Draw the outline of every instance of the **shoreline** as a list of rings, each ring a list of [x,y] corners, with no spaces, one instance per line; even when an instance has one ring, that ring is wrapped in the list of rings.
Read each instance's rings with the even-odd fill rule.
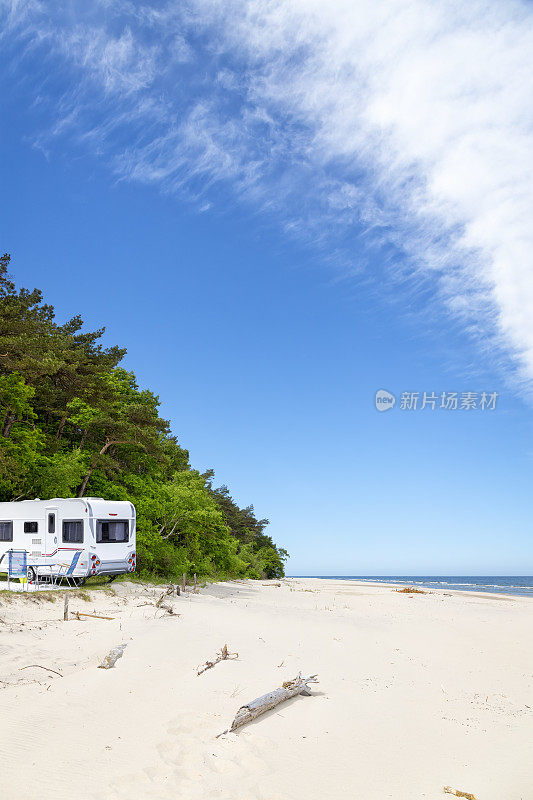
[[[405,582],[364,579],[357,577],[318,576],[284,576],[283,578],[270,580],[266,579],[228,578],[220,581],[206,582],[206,585],[229,584],[261,584],[301,580],[335,584],[340,586],[353,583],[362,587],[369,586],[376,588],[382,587],[394,590],[413,587],[424,593],[440,593],[445,595],[452,592],[462,595],[471,595],[495,598],[520,599],[533,600],[533,589],[529,592],[493,592],[483,589],[458,589],[451,586],[428,586],[427,583]],[[106,584],[95,586],[87,582],[80,587],[81,591],[89,592],[105,590]],[[7,582],[6,577],[0,573],[0,597],[3,592],[24,593],[19,589],[14,590],[3,587]],[[147,585],[164,588],[170,582],[166,579],[162,579],[161,583],[153,584],[137,579],[132,582],[140,586]],[[119,580],[109,586],[119,586],[123,581]],[[65,591],[68,587],[64,586],[57,589],[57,591]],[[130,581],[129,576],[124,575],[124,581]],[[49,591],[46,588],[38,591]],[[198,583],[203,582],[200,577]]]
[[[501,591],[502,592],[491,592],[483,589],[460,589],[449,586],[428,586],[427,583],[418,583],[405,581],[401,583],[393,581],[363,579],[355,577],[307,576],[287,576],[281,580],[313,580],[337,582],[340,584],[351,582],[364,586],[403,588],[410,586],[421,589],[428,593],[433,592],[457,592],[461,594],[471,594],[484,596],[516,598],[533,599],[533,586],[530,592],[519,592],[513,593]]]

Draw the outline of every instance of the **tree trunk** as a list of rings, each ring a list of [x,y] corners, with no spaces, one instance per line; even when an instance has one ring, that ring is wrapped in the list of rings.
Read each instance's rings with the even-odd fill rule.
[[[127,440],[108,440],[99,452],[100,456],[105,454],[108,449],[112,446],[118,444],[133,444],[134,442]],[[87,484],[96,466],[96,459],[92,465],[88,473],[85,477],[80,488],[78,495],[79,498],[83,497]]]
[[[85,492],[87,485],[92,473],[94,470],[94,466],[92,466],[87,474],[83,480],[78,495],[79,498],[82,498]]]
[[[6,418],[2,434],[4,438],[9,437],[10,431],[12,426],[16,419],[15,414],[8,414],[7,418]]]
[[[96,466],[96,461],[94,461],[92,465],[84,479],[81,485],[78,495],[79,499],[83,497],[88,482]],[[108,441],[100,450],[99,455],[103,455],[111,445],[117,442]]]
[[[58,430],[56,434],[56,440],[61,440],[67,417],[66,413],[62,418],[59,424]]]

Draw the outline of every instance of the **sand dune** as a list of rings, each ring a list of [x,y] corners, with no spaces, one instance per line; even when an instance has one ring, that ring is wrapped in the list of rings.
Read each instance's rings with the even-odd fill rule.
[[[0,595],[0,779],[3,797],[12,798],[35,790],[43,800],[75,797],[94,800],[196,799],[249,800],[328,800],[342,795],[367,800],[432,800],[443,796],[443,785],[474,793],[478,800],[529,800],[533,795],[533,769],[530,758],[533,711],[532,642],[533,603],[528,599],[435,592],[412,596],[395,593],[389,586],[289,578],[278,589],[256,582],[217,584],[172,600],[177,617],[143,604],[159,596],[160,589],[129,583],[113,584],[113,593],[93,591],[90,602],[71,600],[71,608],[114,616],[112,621],[86,618],[62,623],[62,604]],[[320,675],[312,697],[296,697],[236,733],[216,738],[230,724],[239,706],[294,676],[299,671]],[[225,644],[239,652],[239,660],[223,662],[198,677],[195,669]],[[109,648],[126,642],[126,652],[113,670],[96,669]],[[19,669],[35,663],[58,671],[63,677],[36,667]]]

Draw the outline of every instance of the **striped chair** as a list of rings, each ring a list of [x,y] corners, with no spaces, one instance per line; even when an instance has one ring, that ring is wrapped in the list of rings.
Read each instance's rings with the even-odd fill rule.
[[[58,563],[58,570],[54,577],[54,585],[58,585],[64,578],[69,586],[76,586],[76,579],[72,576],[75,570],[82,552],[80,549],[74,553],[70,564],[66,563]]]

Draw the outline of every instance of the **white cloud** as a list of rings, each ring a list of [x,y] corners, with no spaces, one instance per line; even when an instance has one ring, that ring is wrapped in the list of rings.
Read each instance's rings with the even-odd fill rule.
[[[348,251],[350,231],[364,232],[370,243],[390,242],[408,255],[410,272],[429,277],[452,313],[496,351],[511,354],[517,376],[528,383],[533,376],[533,196],[531,65],[533,27],[531,5],[513,0],[439,0],[255,0],[191,0],[186,9],[180,0],[157,5],[102,1],[89,12],[81,2],[62,6],[4,1],[12,27],[29,41],[39,42],[75,69],[64,95],[58,130],[103,147],[121,178],[152,182],[167,191],[203,195],[202,206],[214,202],[212,184],[224,184],[247,202],[278,215],[286,227],[331,252]],[[391,266],[390,280],[399,279]]]

